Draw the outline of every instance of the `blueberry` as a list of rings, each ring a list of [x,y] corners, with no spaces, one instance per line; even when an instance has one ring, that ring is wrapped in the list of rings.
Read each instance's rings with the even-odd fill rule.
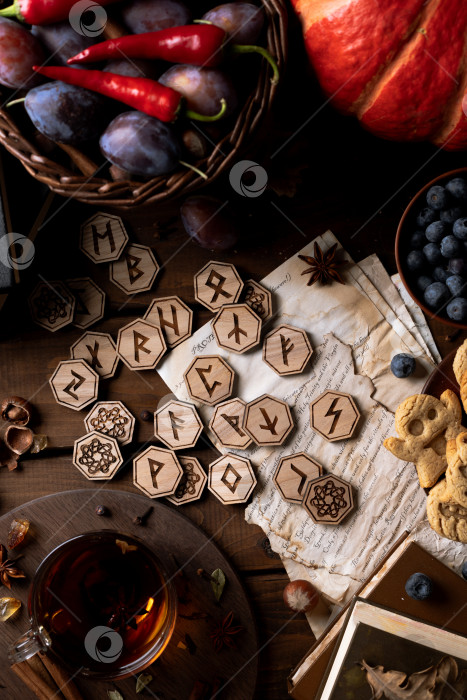
[[[421,249],[426,242],[425,235],[423,231],[415,231],[412,235],[410,240],[410,244],[412,249]]]
[[[458,239],[463,241],[467,241],[467,217],[463,217],[456,220],[453,225],[453,233]]]
[[[441,252],[439,246],[434,243],[429,243],[423,247],[423,252],[426,259],[430,264],[435,265],[441,261],[442,257]]]
[[[424,299],[427,305],[434,309],[438,309],[444,305],[448,301],[451,296],[448,289],[444,283],[438,282],[434,282],[425,289],[424,295]]]
[[[462,207],[456,206],[458,207],[453,207],[440,211],[440,217],[441,221],[446,222],[449,224],[453,224],[455,221],[463,216],[466,210]]]
[[[459,322],[463,322],[467,321],[467,299],[460,297],[456,297],[450,301],[446,308],[447,315],[451,320]]]
[[[416,366],[416,362],[414,357],[406,353],[399,353],[394,356],[391,360],[390,368],[394,376],[398,378],[404,378],[408,377],[414,373]]]
[[[450,275],[444,268],[438,266],[434,269],[433,274],[435,281],[445,283],[447,279]],[[453,269],[451,274],[455,274]]]
[[[466,559],[463,563],[461,571],[463,578],[467,580],[467,561]]]
[[[429,224],[437,220],[438,216],[436,212],[432,209],[427,207],[420,211],[417,217],[416,221],[417,225],[422,228],[426,228]]]
[[[440,245],[441,253],[445,258],[455,258],[459,257],[462,253],[462,246],[460,242],[456,237],[452,235],[448,235],[443,238]]]
[[[428,286],[433,282],[432,278],[429,277],[425,275],[421,275],[417,280],[417,287],[423,292],[426,288]]]
[[[467,283],[465,279],[458,275],[453,275],[448,277],[446,281],[446,285],[453,296],[456,297],[462,296],[467,290]]]
[[[438,211],[446,209],[449,203],[449,193],[446,192],[445,188],[439,185],[433,185],[428,191],[426,197],[427,203],[433,210]]]
[[[417,271],[423,268],[425,264],[425,259],[422,251],[414,250],[409,253],[406,260],[407,268],[411,271]]]
[[[428,241],[435,243],[440,243],[442,239],[446,236],[450,234],[451,228],[447,222],[441,221],[435,221],[427,226],[425,234]]]
[[[431,596],[433,588],[433,582],[427,575],[418,572],[411,575],[407,580],[405,584],[405,590],[408,596],[418,601],[423,601]]]
[[[455,178],[449,181],[446,186],[446,190],[455,198],[467,201],[467,183],[464,178]]]

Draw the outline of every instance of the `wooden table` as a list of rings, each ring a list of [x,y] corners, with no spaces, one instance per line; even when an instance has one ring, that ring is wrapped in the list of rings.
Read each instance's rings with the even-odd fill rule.
[[[282,95],[264,139],[250,155],[267,169],[272,184],[284,190],[297,185],[295,197],[279,196],[269,188],[262,196],[251,200],[237,195],[229,185],[227,174],[209,192],[233,203],[243,236],[234,251],[213,254],[188,241],[179,221],[177,203],[122,214],[132,239],[152,247],[162,267],[152,291],[128,298],[109,281],[107,268],[94,265],[78,252],[78,225],[96,210],[90,207],[55,197],[50,217],[36,238],[36,258],[23,285],[11,294],[0,316],[0,397],[15,394],[29,397],[38,410],[32,426],[49,437],[49,449],[38,457],[24,459],[21,467],[11,474],[1,470],[0,513],[39,496],[73,488],[93,488],[70,463],[73,441],[84,433],[84,412],[75,412],[56,405],[47,381],[60,359],[68,359],[70,347],[82,333],[72,326],[52,334],[32,324],[27,308],[27,293],[41,274],[46,280],[89,275],[107,292],[106,318],[93,328],[110,332],[115,337],[118,328],[144,312],[153,296],[177,294],[195,309],[194,328],[208,320],[208,311],[193,302],[193,274],[211,259],[234,262],[244,279],[260,279],[317,235],[330,228],[356,261],[376,251],[391,274],[395,271],[393,248],[395,232],[401,213],[416,190],[435,175],[466,164],[464,155],[444,153],[427,144],[393,144],[378,140],[363,131],[354,121],[340,116],[327,106],[311,117],[324,102],[311,77],[307,77],[300,42],[293,42],[291,62]],[[291,618],[282,601],[282,589],[288,580],[280,561],[259,528],[245,525],[242,506],[224,507],[207,492],[201,501],[185,506],[182,511],[215,540],[240,572],[256,609],[261,645],[258,698],[286,699],[286,675],[311,645],[313,637],[304,617]],[[152,435],[152,424],[140,420],[141,410],[153,411],[167,390],[155,372],[133,373],[121,364],[114,378],[103,383],[99,399],[121,399],[137,418],[134,442],[123,450],[126,460]],[[28,233],[46,193],[9,155],[1,154],[5,164],[14,231]],[[443,355],[464,337],[452,338],[453,329],[435,321],[430,325]],[[134,491],[130,469],[126,469],[111,482],[110,488]],[[206,467],[216,453],[204,440],[192,451]],[[297,130],[294,136],[274,158],[270,157]]]

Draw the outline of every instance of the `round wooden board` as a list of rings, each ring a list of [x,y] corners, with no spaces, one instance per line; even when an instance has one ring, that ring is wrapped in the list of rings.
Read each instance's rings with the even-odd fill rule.
[[[213,682],[218,677],[226,685],[218,697],[224,700],[248,700],[254,696],[257,675],[258,649],[254,615],[238,576],[215,544],[187,518],[174,509],[135,494],[97,488],[92,494],[87,490],[66,491],[31,501],[0,518],[0,542],[5,543],[12,517],[28,518],[32,524],[24,545],[17,548],[12,554],[23,553],[20,566],[27,575],[26,580],[13,581],[11,594],[2,586],[0,595],[12,595],[24,602],[20,614],[12,620],[1,624],[0,659],[0,683],[9,700],[24,700],[35,697],[8,668],[7,647],[28,628],[27,601],[29,585],[37,565],[49,551],[73,536],[86,531],[112,529],[139,537],[157,554],[171,575],[180,567],[184,573],[173,578],[179,590],[179,615],[173,636],[165,652],[147,671],[155,678],[146,692],[141,696],[135,694],[135,677],[116,682],[92,682],[77,678],[77,682],[86,700],[101,700],[107,696],[107,690],[118,688],[125,699],[141,697],[156,697],[160,700],[188,700],[195,681]],[[235,622],[245,629],[235,637],[235,647],[215,652],[210,633],[230,611],[234,612]],[[220,603],[216,602],[210,583],[195,574],[199,567],[210,573],[219,567],[224,571],[227,581]],[[144,513],[150,505],[155,506],[146,526],[137,526],[132,523],[133,518]],[[197,647],[194,654],[177,646],[179,642],[184,642],[187,633]],[[103,503],[110,511],[108,518],[95,515],[95,506]],[[209,614],[207,619],[187,619],[183,617],[198,612]]]

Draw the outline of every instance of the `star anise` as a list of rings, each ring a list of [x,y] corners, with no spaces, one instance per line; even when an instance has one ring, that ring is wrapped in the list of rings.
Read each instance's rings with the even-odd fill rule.
[[[298,257],[311,266],[301,273],[303,275],[310,273],[311,276],[306,286],[310,286],[317,282],[324,284],[336,281],[341,284],[345,284],[337,269],[346,264],[343,262],[337,262],[334,260],[337,247],[337,243],[330,247],[324,254],[319,245],[315,242],[314,247],[314,257],[309,256],[299,255]]]
[[[225,646],[232,648],[236,647],[232,637],[245,629],[241,625],[233,626],[233,622],[234,616],[231,610],[226,616],[219,625],[218,625],[210,636],[213,641],[213,644],[216,651],[220,651]]]
[[[25,578],[25,573],[18,568],[14,566],[16,560],[12,560],[8,559],[7,551],[4,545],[0,545],[0,579],[1,583],[11,590],[11,583],[9,579],[18,578]]]

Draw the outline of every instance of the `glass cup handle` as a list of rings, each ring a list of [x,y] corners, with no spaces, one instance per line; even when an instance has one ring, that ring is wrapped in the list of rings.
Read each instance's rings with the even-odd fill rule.
[[[11,664],[22,662],[30,658],[39,652],[46,651],[50,647],[52,642],[48,633],[41,625],[40,627],[30,629],[13,644],[9,647],[8,654],[8,658]]]

